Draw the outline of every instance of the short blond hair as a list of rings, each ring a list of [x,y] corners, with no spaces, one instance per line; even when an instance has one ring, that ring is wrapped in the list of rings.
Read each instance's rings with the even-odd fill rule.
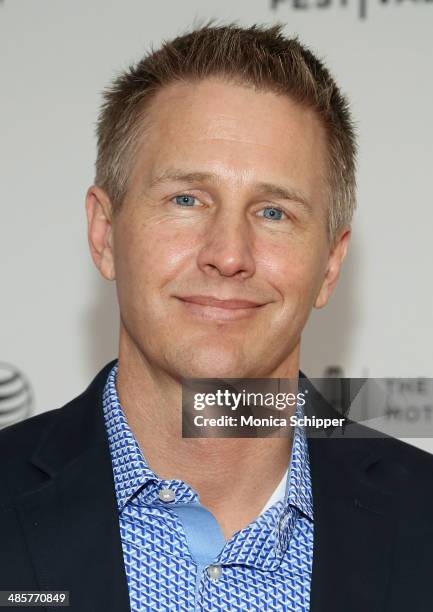
[[[103,94],[103,100],[97,124],[97,154],[95,183],[106,190],[112,201],[114,214],[120,209],[128,189],[128,179],[139,142],[147,106],[157,92],[166,85],[176,82],[193,82],[212,77],[221,77],[229,81],[248,85],[259,91],[270,91],[287,96],[294,101],[315,111],[324,126],[328,144],[328,235],[332,244],[344,228],[350,225],[356,205],[356,143],[353,123],[347,99],[341,92],[325,65],[295,37],[289,38],[282,34],[283,25],[240,27],[234,24],[216,26],[208,24],[162,44],[160,48],[152,51],[114,80]]]

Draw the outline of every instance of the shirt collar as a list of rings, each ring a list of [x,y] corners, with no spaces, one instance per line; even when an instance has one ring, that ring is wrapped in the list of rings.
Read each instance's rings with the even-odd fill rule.
[[[313,521],[313,514],[312,493],[310,467],[308,445],[305,430],[302,426],[295,425],[294,430],[288,485],[286,493],[286,506],[291,506],[295,508],[312,521]],[[303,418],[303,409],[298,405],[296,411],[297,418]]]
[[[111,456],[113,460],[113,467],[115,491],[119,513],[123,510],[128,501],[150,482],[157,482],[161,480],[148,465],[137,441],[128,423],[118,397],[116,386],[118,363],[116,363],[109,373],[103,394],[103,409]],[[307,440],[304,428],[296,425],[294,432],[289,474],[289,480],[284,502],[284,515],[291,506],[296,509],[313,522],[313,514],[311,481]],[[297,417],[303,417],[302,409],[298,404],[296,412]]]
[[[160,480],[147,464],[140,447],[128,423],[118,397],[116,386],[118,363],[116,363],[109,373],[103,394],[103,410],[113,468],[115,490],[119,514],[131,498],[148,483]]]

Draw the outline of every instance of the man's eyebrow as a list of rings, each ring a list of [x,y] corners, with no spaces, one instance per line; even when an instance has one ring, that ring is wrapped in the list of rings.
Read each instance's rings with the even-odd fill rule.
[[[306,209],[311,212],[312,206],[306,197],[300,190],[290,187],[283,186],[265,182],[254,184],[255,191],[271,197],[292,201],[301,204]]]
[[[210,182],[216,182],[217,178],[215,174],[204,172],[186,172],[174,169],[167,169],[153,179],[151,181],[149,186],[152,188],[168,182],[184,182],[189,183],[209,181]]]
[[[205,182],[217,183],[221,181],[217,174],[198,171],[189,172],[173,169],[167,169],[160,174],[151,181],[149,186],[152,188],[168,182],[182,182],[186,183]],[[307,210],[311,212],[312,208],[310,203],[306,197],[298,189],[267,182],[260,182],[252,185],[252,190],[262,195],[292,201],[301,204]]]

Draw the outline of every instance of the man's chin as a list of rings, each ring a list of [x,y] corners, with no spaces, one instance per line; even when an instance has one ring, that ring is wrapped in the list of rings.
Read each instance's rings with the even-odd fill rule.
[[[243,356],[232,354],[228,354],[224,351],[193,351],[191,357],[180,365],[178,369],[182,372],[181,376],[185,378],[245,378],[251,375],[251,366]]]

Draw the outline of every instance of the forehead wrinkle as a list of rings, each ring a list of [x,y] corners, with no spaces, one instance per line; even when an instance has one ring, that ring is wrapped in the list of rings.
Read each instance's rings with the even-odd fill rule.
[[[243,145],[251,145],[255,147],[259,147],[266,148],[273,150],[278,150],[275,144],[271,144],[264,142],[260,142],[256,140],[248,140],[242,137],[242,139],[235,135],[232,137],[228,136],[206,136],[206,135],[199,138],[198,139],[199,142],[204,142],[213,141],[226,143],[235,143]]]

